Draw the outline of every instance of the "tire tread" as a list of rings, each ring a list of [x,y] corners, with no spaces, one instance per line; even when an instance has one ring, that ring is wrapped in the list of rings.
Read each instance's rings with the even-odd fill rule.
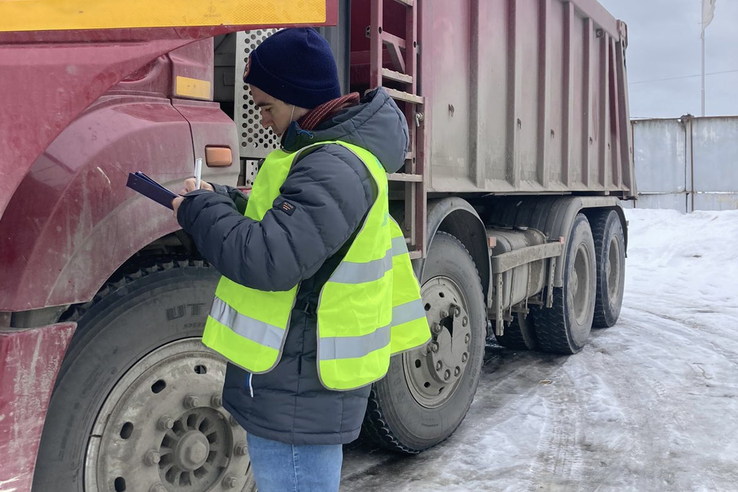
[[[546,329],[537,329],[536,334],[540,349],[545,352],[556,353],[568,355],[576,353],[572,348],[568,340],[565,318],[563,314],[564,306],[563,288],[554,288],[553,295],[553,304],[551,309],[533,307],[536,325],[544,327]]]
[[[596,285],[597,291],[595,303],[595,310],[594,314],[593,327],[600,328],[607,328],[612,326],[616,323],[608,319],[607,311],[608,307],[605,303],[608,297],[608,287],[604,278],[601,278],[599,268],[606,245],[608,220],[612,212],[608,210],[598,215],[592,222],[592,229],[595,245],[595,253],[597,268],[597,274]],[[622,268],[626,266],[623,263]],[[620,301],[622,303],[622,295]]]
[[[115,292],[138,279],[160,271],[170,270],[176,268],[185,268],[189,267],[202,268],[209,268],[209,264],[200,260],[183,260],[164,256],[153,260],[153,265],[150,259],[145,263],[131,265],[124,273],[119,273],[110,278],[98,291],[95,295],[92,300],[81,304],[73,305],[65,312],[59,321],[77,321],[88,311],[95,305]]]
[[[421,450],[408,447],[402,444],[397,438],[387,424],[385,417],[380,405],[376,389],[372,387],[370,394],[365,418],[362,427],[362,437],[376,445],[389,450],[405,454],[418,454]]]
[[[571,355],[580,351],[584,344],[578,348],[575,341],[570,339],[571,327],[567,325],[568,315],[565,296],[565,287],[554,287],[552,295],[553,299],[551,308],[536,306],[532,307],[531,311],[534,316],[534,325],[539,347],[542,351],[567,355]],[[570,268],[570,261],[575,261],[570,256],[569,248],[576,232],[577,224],[584,222],[591,233],[592,229],[586,216],[580,213],[574,223],[567,239],[564,262],[564,282],[567,282],[566,270]],[[592,280],[596,283],[596,251],[592,251],[595,255],[592,259],[595,264],[595,278]]]

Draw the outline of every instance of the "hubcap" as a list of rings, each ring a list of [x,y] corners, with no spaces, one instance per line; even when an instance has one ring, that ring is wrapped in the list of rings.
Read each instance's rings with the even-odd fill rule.
[[[430,342],[424,347],[403,354],[403,363],[406,380],[412,395],[418,403],[428,408],[438,407],[450,399],[458,386],[468,362],[471,340],[471,323],[469,318],[467,302],[459,286],[449,277],[435,277],[424,284],[421,292],[432,336]]]
[[[187,339],[170,343],[146,355],[127,372],[110,392],[94,424],[86,455],[85,468],[85,490],[89,492],[104,491],[163,491],[191,492],[251,490],[250,462],[245,446],[246,434],[222,407],[220,392],[225,372],[225,362],[213,352],[205,348],[198,339]]]

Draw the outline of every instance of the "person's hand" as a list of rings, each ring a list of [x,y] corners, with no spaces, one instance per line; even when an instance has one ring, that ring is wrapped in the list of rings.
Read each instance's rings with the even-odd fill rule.
[[[172,202],[173,215],[176,221],[177,215],[178,209],[183,201],[184,201],[184,197],[178,196],[173,199]]]
[[[184,182],[184,188],[178,194],[183,195],[195,190],[196,178],[187,178]],[[177,212],[179,207],[184,199],[184,198],[180,196],[173,199],[172,203],[173,213],[175,220],[177,217]],[[200,189],[208,191],[213,192],[215,191],[212,185],[202,180],[200,184]]]
[[[196,181],[195,178],[189,178],[184,181],[184,187],[180,194],[185,194],[195,190],[195,185]],[[207,182],[201,180],[200,189],[213,192],[215,191],[212,185]]]

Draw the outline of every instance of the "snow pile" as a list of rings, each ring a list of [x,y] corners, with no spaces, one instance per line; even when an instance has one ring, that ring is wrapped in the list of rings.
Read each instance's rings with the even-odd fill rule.
[[[716,321],[729,322],[729,326],[738,329],[738,246],[738,211],[707,212],[700,211],[685,215],[672,210],[656,210],[632,209],[626,210],[630,239],[626,272],[625,305],[634,307],[676,305],[683,306],[682,312],[673,313],[686,321],[690,321],[690,314],[699,315],[704,323],[705,316],[727,310],[730,320],[721,315]]]

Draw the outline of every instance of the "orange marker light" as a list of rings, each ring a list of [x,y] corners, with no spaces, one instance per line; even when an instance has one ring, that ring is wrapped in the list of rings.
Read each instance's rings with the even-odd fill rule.
[[[233,161],[231,149],[228,147],[214,147],[208,146],[205,150],[206,163],[208,167],[227,167],[232,165]]]

